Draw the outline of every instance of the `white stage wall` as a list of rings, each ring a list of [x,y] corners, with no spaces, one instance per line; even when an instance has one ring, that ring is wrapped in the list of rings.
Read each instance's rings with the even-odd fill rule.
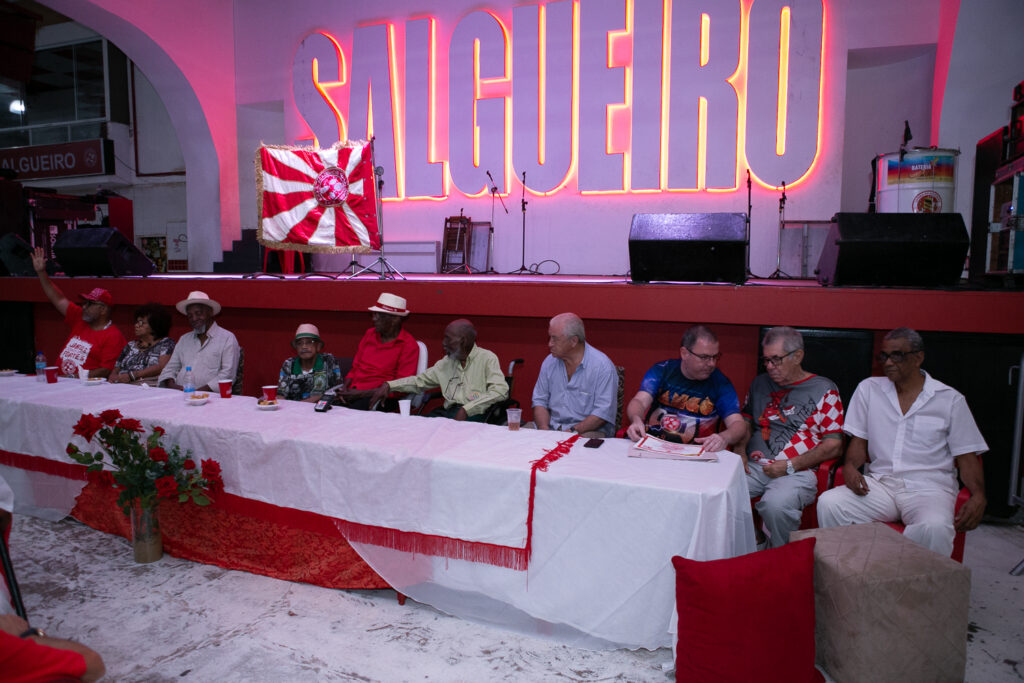
[[[499,271],[519,266],[521,237],[520,170],[541,193],[527,193],[526,263],[556,258],[563,273],[626,273],[629,218],[636,212],[746,211],[745,168],[753,168],[752,270],[763,275],[774,269],[780,182],[787,182],[787,219],[826,219],[840,209],[856,209],[872,155],[897,150],[903,119],[921,120],[912,143],[964,149],[957,180],[957,210],[969,215],[974,142],[1006,122],[1012,87],[1023,78],[1016,29],[1024,18],[1024,4],[1010,0],[931,0],[672,2],[670,14],[661,1],[588,0],[545,3],[543,15],[552,29],[544,56],[547,68],[545,166],[537,163],[537,50],[536,6],[459,0],[373,4],[311,0],[283,3],[267,0],[186,0],[159,6],[122,0],[44,0],[47,4],[113,40],[138,64],[166,104],[187,168],[189,246],[192,269],[207,270],[243,227],[256,227],[253,155],[257,142],[294,143],[315,133],[328,145],[338,119],[312,81],[311,58],[318,57],[320,86],[353,138],[367,133],[369,100],[373,102],[373,131],[381,142],[378,163],[385,167],[385,195],[404,195],[385,202],[385,237],[397,241],[438,240],[445,217],[462,211],[480,221],[492,216],[485,169],[496,178],[510,212],[495,211],[495,261]],[[780,11],[791,8],[786,154],[775,156]],[[696,172],[698,96],[708,97],[706,183],[691,189]],[[905,91],[888,80],[872,93],[872,72],[913,86]],[[480,83],[474,89],[472,47],[478,38]],[[706,14],[707,60],[701,67],[701,14]],[[339,71],[331,38],[342,56],[344,84],[329,85]],[[473,166],[474,90],[479,139]],[[825,41],[819,79],[808,74],[821,56],[820,37]],[[575,159],[564,182],[557,183],[566,158]],[[672,78],[660,89],[665,65]],[[661,50],[661,37],[668,36],[671,50]],[[847,83],[858,86],[848,99]]]

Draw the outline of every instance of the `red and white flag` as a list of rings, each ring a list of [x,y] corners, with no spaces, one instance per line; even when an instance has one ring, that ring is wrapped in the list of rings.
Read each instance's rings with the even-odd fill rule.
[[[260,146],[257,156],[257,190],[260,220],[258,239],[265,247],[324,253],[366,253],[380,249],[379,222],[371,143],[367,141],[351,141],[323,149],[277,146]]]

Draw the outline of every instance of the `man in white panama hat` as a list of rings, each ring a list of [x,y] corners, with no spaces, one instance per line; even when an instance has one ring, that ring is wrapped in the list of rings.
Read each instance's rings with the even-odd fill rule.
[[[221,305],[202,291],[197,290],[189,293],[188,297],[176,304],[176,309],[188,318],[192,331],[182,336],[158,379],[158,386],[182,389],[186,367],[191,367],[196,388],[204,390],[217,391],[218,380],[234,380],[237,372],[239,353],[239,345],[234,334],[218,325],[213,319],[221,312]]]
[[[327,389],[341,383],[340,367],[332,354],[322,352],[324,345],[317,326],[309,323],[303,323],[298,326],[292,343],[297,355],[286,360],[281,368],[277,396],[287,400],[310,402],[317,402]]]
[[[410,312],[405,298],[385,292],[380,294],[376,303],[368,308],[372,315],[373,327],[368,329],[359,343],[350,372],[346,375],[344,390],[335,393],[348,408],[367,409],[371,406],[370,397],[374,390],[384,382],[416,374],[419,348],[413,336],[403,329],[403,323]]]

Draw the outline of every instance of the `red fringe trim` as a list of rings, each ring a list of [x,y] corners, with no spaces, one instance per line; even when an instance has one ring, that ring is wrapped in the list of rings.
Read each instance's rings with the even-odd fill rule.
[[[87,477],[86,466],[75,463],[68,463],[60,462],[41,457],[0,450],[0,464],[25,470],[39,472],[75,480],[86,481]]]
[[[575,434],[571,437],[563,441],[537,461],[533,461],[531,471],[527,519],[527,534],[525,552],[527,565],[532,555],[532,538],[536,480],[538,471],[547,471],[550,465],[568,453],[575,442],[580,438],[580,434]]]
[[[444,557],[494,565],[524,572],[528,565],[527,549],[464,540],[441,536],[402,531],[390,528],[366,525],[335,519],[334,524],[349,542],[359,542],[398,550],[411,553]]]

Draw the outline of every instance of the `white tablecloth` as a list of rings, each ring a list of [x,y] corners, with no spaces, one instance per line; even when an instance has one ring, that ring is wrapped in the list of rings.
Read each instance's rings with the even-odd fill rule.
[[[87,387],[72,379],[46,386],[26,377],[0,378],[0,449],[68,462],[63,450],[81,413],[117,408],[125,415],[165,427],[169,440],[222,463],[226,489],[235,495],[357,523],[481,543],[524,547],[531,461],[540,458],[566,435],[443,420],[336,409],[320,415],[308,404],[284,402],[278,411],[259,411],[252,397],[214,398],[207,406],[185,406],[180,392],[122,385]],[[375,570],[403,593],[449,612],[552,635],[566,641],[595,646],[661,647],[669,644],[675,589],[670,557],[677,554],[703,561],[752,552],[754,543],[748,492],[738,456],[723,452],[718,463],[691,463],[627,457],[628,442],[608,439],[600,449],[584,449],[581,442],[537,478],[531,560],[525,572],[480,562],[419,555],[358,543],[352,544]]]

